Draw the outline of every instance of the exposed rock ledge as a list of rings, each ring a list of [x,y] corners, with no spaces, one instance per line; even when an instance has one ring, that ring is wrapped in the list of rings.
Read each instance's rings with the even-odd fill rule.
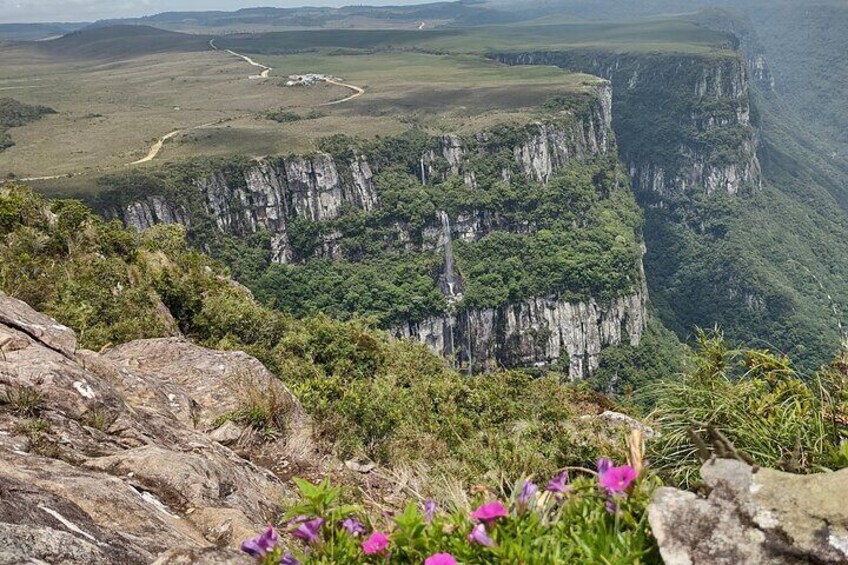
[[[600,354],[603,348],[622,344],[639,345],[647,322],[647,290],[642,288],[631,295],[600,302],[593,299],[583,302],[570,302],[555,298],[532,298],[499,308],[467,311],[455,316],[434,317],[417,323],[408,323],[395,329],[395,336],[416,339],[425,344],[433,351],[455,361],[458,366],[472,366],[476,369],[493,369],[499,367],[564,365],[572,381],[589,377],[600,364]]]
[[[103,355],[78,350],[74,332],[0,292],[0,564],[52,563],[93,565],[151,563],[163,552],[160,563],[240,563],[239,554],[207,553],[209,546],[235,546],[258,530],[279,511],[277,505],[290,495],[278,475],[306,460],[312,452],[310,425],[295,397],[256,360],[243,353],[209,351],[179,339],[148,340],[127,344]],[[274,395],[288,408],[287,436],[272,444],[251,443],[248,429],[235,436],[215,433],[213,421],[237,407],[243,385]],[[277,474],[259,464],[273,460]]]
[[[702,498],[693,493],[670,488],[659,488],[649,509],[649,518],[652,530],[659,544],[662,556],[667,565],[757,564],[848,563],[848,469],[837,472],[803,476],[766,469],[753,468],[736,460],[712,460],[702,467],[701,474],[711,492],[707,498]]]

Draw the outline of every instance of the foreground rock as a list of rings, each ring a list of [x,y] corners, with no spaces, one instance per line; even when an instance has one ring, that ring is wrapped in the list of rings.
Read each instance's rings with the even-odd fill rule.
[[[767,469],[756,469],[736,460],[712,460],[703,465],[701,473],[705,482],[712,490],[707,498],[672,488],[659,488],[649,509],[650,524],[659,544],[666,565],[732,564],[848,563],[848,470],[833,473],[810,475],[794,475]]]
[[[312,453],[310,425],[295,397],[256,360],[244,354],[206,350],[179,339],[149,340],[132,343],[102,355],[78,350],[74,332],[0,292],[0,565],[26,563],[98,564],[103,563],[241,563],[239,554],[208,550],[217,547],[237,547],[242,540],[252,536],[281,511],[279,505],[290,496],[279,476],[259,463],[266,458],[283,468],[295,466]],[[218,430],[221,418],[252,399],[243,397],[246,389],[261,390],[281,411],[285,432],[272,444],[256,442],[249,431],[229,421],[226,434]]]

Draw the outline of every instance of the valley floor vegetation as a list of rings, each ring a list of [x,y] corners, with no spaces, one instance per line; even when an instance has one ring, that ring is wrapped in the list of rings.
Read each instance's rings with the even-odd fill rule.
[[[258,304],[247,290],[232,282],[222,265],[187,247],[183,228],[161,225],[140,234],[99,218],[77,200],[45,200],[24,186],[9,184],[0,190],[0,288],[77,330],[82,347],[96,349],[137,339],[182,334],[208,347],[245,350],[260,359],[294,391],[313,418],[322,447],[341,458],[366,456],[384,467],[419,474],[422,496],[431,497],[442,510],[432,515],[413,504],[389,521],[374,507],[351,508],[346,505],[362,503],[353,492],[300,483],[305,506],[274,525],[280,530],[255,543],[274,552],[269,540],[279,534],[281,547],[297,552],[290,557],[311,562],[361,562],[363,551],[374,562],[416,562],[449,552],[457,561],[477,563],[500,556],[508,561],[545,562],[546,558],[598,562],[599,555],[611,562],[655,562],[656,546],[646,529],[644,515],[651,488],[661,482],[696,487],[699,456],[737,454],[762,464],[794,472],[812,472],[848,466],[848,363],[844,356],[813,374],[798,373],[786,357],[766,351],[733,348],[717,334],[704,334],[682,363],[682,374],[661,374],[635,396],[620,399],[661,433],[660,439],[649,441],[644,458],[634,458],[619,434],[590,416],[607,409],[624,409],[585,385],[564,383],[554,374],[539,376],[523,371],[502,371],[466,377],[419,345],[395,340],[358,319],[340,323],[323,316],[296,319]],[[273,425],[273,404],[256,395],[243,412],[254,427]],[[630,461],[633,473],[620,464],[613,476],[609,463],[595,464],[604,457],[617,462]],[[308,556],[302,553],[304,536],[317,539]],[[554,492],[535,488],[553,477]],[[468,485],[489,484],[468,498]],[[492,509],[491,520],[471,510]],[[560,473],[572,467],[568,486]]]

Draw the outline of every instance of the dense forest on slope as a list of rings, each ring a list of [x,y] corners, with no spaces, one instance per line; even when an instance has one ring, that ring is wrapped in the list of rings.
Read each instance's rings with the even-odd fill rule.
[[[263,233],[252,236],[259,253],[230,255],[237,277],[254,290],[260,299],[276,304],[281,310],[301,316],[324,312],[345,320],[355,316],[373,316],[382,327],[445,312],[446,305],[437,285],[444,272],[444,244],[431,240],[442,236],[438,213],[442,212],[451,218],[486,216],[491,226],[482,226],[475,239],[454,243],[457,274],[465,291],[457,308],[492,308],[533,296],[559,294],[567,299],[606,298],[630,292],[641,283],[640,260],[641,215],[628,188],[628,179],[615,160],[615,153],[570,163],[544,183],[518,170],[511,148],[525,141],[530,132],[516,126],[502,126],[488,133],[483,143],[471,136],[463,141],[475,154],[462,171],[474,175],[474,186],[469,186],[463,176],[450,173],[451,164],[439,156],[430,166],[439,172],[424,185],[420,179],[420,156],[435,147],[435,139],[413,129],[405,136],[368,143],[337,135],[322,144],[339,163],[349,155],[361,155],[375,167],[374,185],[380,205],[370,212],[348,205],[337,218],[315,222],[298,218],[287,226],[294,259],[291,264],[272,264],[268,253],[261,253]],[[105,178],[102,183],[107,190],[98,198],[98,207],[108,210],[138,194],[170,193],[170,198],[189,200],[201,170],[228,170],[231,177],[239,180],[242,165],[237,161],[174,167],[146,180],[133,174]],[[221,237],[197,221],[190,231],[194,242],[214,250]]]
[[[829,359],[843,338],[840,328],[848,298],[844,257],[848,251],[844,243],[848,171],[843,142],[839,140],[845,99],[840,95],[848,67],[838,58],[841,26],[831,24],[848,14],[844,6],[825,1],[812,5],[788,2],[766,3],[752,1],[725,6],[729,9],[692,13],[692,8],[729,4],[720,2],[685,3],[677,2],[561,2],[546,9],[593,18],[647,16],[678,11],[697,23],[739,36],[740,58],[747,59],[751,125],[756,133],[752,139],[741,127],[720,132],[694,120],[691,130],[681,127],[698,95],[667,80],[676,66],[672,59],[653,67],[658,80],[639,83],[635,68],[643,78],[651,59],[610,50],[559,52],[561,66],[611,77],[614,84],[614,124],[624,159],[675,170],[700,151],[715,152],[732,162],[755,139],[763,180],[733,197],[702,184],[700,190],[684,177],[660,194],[634,174],[637,197],[646,217],[646,271],[654,303],[663,322],[685,339],[695,327],[722,326],[733,338],[753,344],[767,344],[791,353],[802,363],[812,367]],[[707,138],[697,131],[714,132]]]

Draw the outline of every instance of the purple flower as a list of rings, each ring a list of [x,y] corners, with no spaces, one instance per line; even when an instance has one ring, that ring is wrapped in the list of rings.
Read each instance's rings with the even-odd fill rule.
[[[294,537],[310,544],[318,540],[320,530],[324,523],[323,518],[316,518],[311,520],[306,521],[299,524],[296,529],[291,532]]]
[[[610,467],[604,473],[599,475],[599,483],[609,494],[621,493],[628,489],[631,484],[637,477],[635,470],[628,465],[617,467]]]
[[[535,484],[528,480],[525,480],[522,487],[521,491],[518,497],[518,504],[524,508],[536,494],[538,492],[538,488]]]
[[[457,562],[454,556],[448,553],[438,553],[440,554],[435,554],[429,557],[424,561],[424,565],[457,565]]]
[[[388,546],[390,541],[387,535],[376,530],[371,536],[362,543],[362,551],[367,555],[375,555],[384,552]]]
[[[290,520],[288,523],[288,528],[290,528],[308,520],[308,516],[302,515],[298,515]]]
[[[341,522],[341,526],[352,536],[356,536],[365,534],[366,530],[363,524],[354,518],[347,518]]]
[[[280,565],[301,565],[301,563],[289,553],[287,553],[280,559]]]
[[[552,479],[547,485],[546,490],[550,492],[562,494],[568,491],[568,486],[569,478],[568,473],[565,469],[557,476]]]
[[[473,528],[471,532],[467,537],[469,542],[479,544],[488,547],[493,547],[495,544],[494,540],[487,535],[484,524],[478,524]]]
[[[481,522],[487,523],[495,521],[499,518],[508,516],[506,508],[500,501],[494,501],[480,506],[480,507],[471,514],[471,519]]]
[[[437,511],[437,505],[435,501],[429,499],[424,502],[425,520],[427,524],[430,524],[433,520]]]
[[[262,558],[268,553],[274,550],[278,541],[279,537],[273,527],[269,525],[266,531],[256,538],[248,540],[242,543],[241,550],[255,558]]]
[[[608,512],[612,514],[616,513],[618,508],[617,504],[615,502],[611,500],[607,500],[605,503],[605,507]]]
[[[612,461],[606,458],[600,458],[597,463],[597,469],[599,476],[604,474],[613,467]]]

